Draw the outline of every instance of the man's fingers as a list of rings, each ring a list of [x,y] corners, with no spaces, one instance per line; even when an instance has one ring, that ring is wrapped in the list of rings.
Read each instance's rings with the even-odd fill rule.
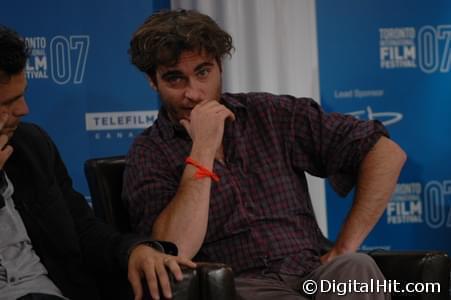
[[[189,121],[185,119],[182,119],[179,121],[182,126],[187,130],[188,130],[189,126]]]
[[[220,103],[218,101],[210,100],[204,100],[200,102],[195,106],[198,107],[204,107],[204,108],[217,105],[218,104]]]
[[[141,279],[139,275],[136,271],[130,271],[128,277],[130,283],[132,287],[134,294],[134,300],[141,300],[142,298],[143,293],[142,290]]]
[[[222,108],[226,108],[224,105],[217,101],[202,101],[194,107],[195,110],[199,110],[200,109],[205,112],[206,111],[217,110],[215,109]]]
[[[235,116],[231,111],[227,109],[228,110],[223,110],[217,113],[218,117],[224,120],[228,119],[235,120]]]
[[[169,269],[176,279],[176,280],[180,281],[183,280],[183,273],[179,265],[183,265],[192,268],[196,268],[197,266],[195,263],[190,260],[186,258],[178,257],[167,257],[165,260],[165,264]]]
[[[229,114],[228,112],[226,119],[230,120],[231,121],[235,121],[236,118],[234,113],[229,110]]]
[[[192,261],[186,258],[182,257],[177,257],[177,262],[180,264],[182,264],[191,268],[195,268],[197,267],[196,263],[195,263]]]
[[[4,135],[0,135],[0,151],[4,149],[2,148],[5,148],[5,146],[8,142],[8,136],[3,134]]]
[[[185,129],[189,135],[191,138],[192,136],[190,126],[190,121],[189,121],[185,119],[181,119],[179,122]]]
[[[179,281],[183,280],[183,274],[181,270],[179,265],[176,260],[172,259],[171,260],[167,260],[167,261],[165,264],[173,274],[177,281]]]
[[[4,125],[5,125],[8,119],[9,115],[8,113],[1,113],[0,116],[0,130],[3,129]]]
[[[5,159],[5,161],[9,158],[13,151],[13,147],[11,145],[7,145],[3,150],[3,154]]]
[[[2,150],[0,150],[0,168],[1,170],[4,166],[4,165],[9,158],[13,152],[13,147],[9,145],[8,145]]]
[[[149,289],[150,294],[152,298],[157,300],[160,299],[159,295],[158,280],[155,271],[154,266],[150,266],[152,267],[146,268],[144,270],[145,274],[145,278]]]
[[[214,117],[217,117],[218,114],[222,114],[227,111],[226,118],[223,119],[230,119],[231,121],[235,121],[235,117],[234,113],[225,106],[217,101],[204,101],[195,106],[195,107],[192,112],[196,110],[196,113],[207,114],[205,115],[213,114]],[[184,127],[186,128],[185,124]],[[200,112],[198,111],[201,110]]]
[[[233,121],[235,120],[235,116],[233,112],[226,107],[222,105],[220,107],[216,108],[215,113],[218,114],[224,115],[226,116],[225,119],[229,119]]]
[[[165,267],[165,263],[161,264],[157,264],[156,267],[156,271],[158,278],[163,294],[166,298],[172,298],[171,285],[170,287],[169,278]],[[165,260],[167,259],[166,257]]]

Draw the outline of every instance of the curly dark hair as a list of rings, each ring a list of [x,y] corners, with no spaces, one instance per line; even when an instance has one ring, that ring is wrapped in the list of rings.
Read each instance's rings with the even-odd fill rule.
[[[151,15],[137,31],[133,34],[130,44],[129,55],[130,53],[131,61],[141,71],[147,73],[154,81],[157,66],[172,66],[178,63],[180,56],[183,51],[204,51],[216,59],[219,64],[225,55],[231,56],[231,51],[233,50],[232,37],[226,32],[219,27],[217,23],[208,16],[193,10],[174,10],[170,11],[161,11]]]
[[[26,62],[29,55],[29,49],[23,39],[13,30],[5,26],[0,25],[0,82],[5,82],[9,81],[10,77],[19,73],[25,68]]]

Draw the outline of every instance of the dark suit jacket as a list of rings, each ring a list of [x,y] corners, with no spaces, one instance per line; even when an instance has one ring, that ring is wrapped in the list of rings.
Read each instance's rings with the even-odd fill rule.
[[[122,270],[125,281],[129,247],[143,240],[139,237],[130,235],[121,235],[95,218],[84,197],[73,189],[71,180],[55,146],[47,134],[36,125],[28,123],[21,123],[10,141],[14,151],[4,168],[14,187],[13,199],[26,227],[34,249],[47,269],[50,277],[61,290],[65,296],[71,299],[99,299],[98,290],[93,279],[94,274],[106,275],[118,270]]]

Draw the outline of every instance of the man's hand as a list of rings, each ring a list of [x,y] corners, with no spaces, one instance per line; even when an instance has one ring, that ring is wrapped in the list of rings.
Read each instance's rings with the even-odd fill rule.
[[[143,290],[141,282],[141,278],[145,279],[147,283],[152,299],[159,299],[159,284],[165,298],[171,298],[172,296],[169,280],[166,268],[168,268],[173,274],[176,280],[180,281],[183,279],[183,275],[179,265],[184,265],[193,268],[197,267],[195,263],[188,259],[176,256],[167,255],[156,250],[147,245],[142,244],[135,247],[131,252],[128,265],[128,278],[132,286],[136,300],[142,299],[143,294]]]
[[[8,140],[8,136],[4,134],[0,134],[0,169],[3,169],[4,165],[13,152],[13,150],[12,146],[8,145],[7,146]],[[0,132],[2,131],[8,119],[9,115],[6,113],[1,113],[0,116]]]
[[[325,264],[331,261],[335,258],[341,255],[349,253],[356,252],[349,249],[347,250],[343,249],[339,250],[337,247],[333,247],[332,249],[322,256],[321,255],[320,260],[322,264]]]
[[[194,107],[191,112],[189,121],[185,119],[180,120],[181,125],[183,125],[189,134],[193,141],[193,146],[195,145],[203,150],[210,150],[214,155],[221,145],[223,137],[225,120],[228,119],[235,120],[235,116],[232,111],[231,111],[223,105],[216,101],[203,101]]]

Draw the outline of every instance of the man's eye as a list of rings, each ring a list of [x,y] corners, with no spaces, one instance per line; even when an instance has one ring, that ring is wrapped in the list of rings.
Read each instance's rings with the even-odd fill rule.
[[[210,69],[204,68],[206,69],[202,69],[197,72],[197,76],[200,78],[205,78],[209,75],[210,71]]]
[[[175,76],[167,78],[167,81],[172,84],[175,84],[181,82],[182,78],[177,76]]]

